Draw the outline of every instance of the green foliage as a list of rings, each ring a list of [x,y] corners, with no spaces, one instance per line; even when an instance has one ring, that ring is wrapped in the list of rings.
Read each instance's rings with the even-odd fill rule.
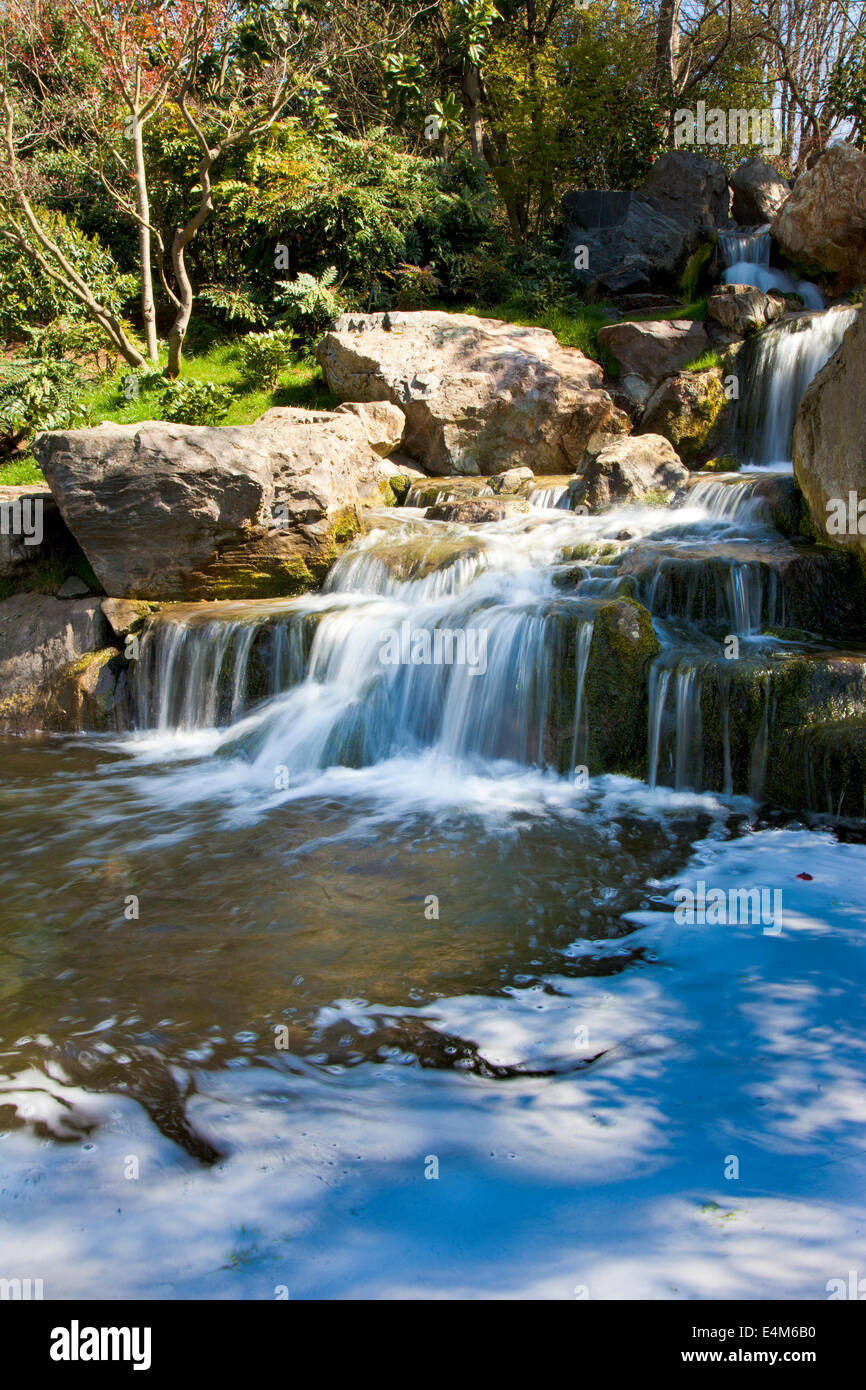
[[[0,378],[0,434],[17,441],[27,438],[38,431],[81,427],[89,424],[88,413],[81,400],[77,369],[74,363],[49,359],[15,358],[4,364]]]
[[[285,330],[273,330],[269,332],[247,334],[239,343],[238,348],[242,377],[252,388],[271,391],[275,389],[280,375],[292,358],[292,336]]]
[[[332,325],[346,306],[345,301],[338,290],[333,287],[337,277],[335,266],[329,266],[319,279],[304,271],[293,281],[278,282],[275,298],[276,303],[282,310],[278,320],[292,328],[298,337],[307,342],[313,342]]]
[[[28,328],[49,325],[60,318],[70,323],[88,323],[90,327],[90,345],[99,331],[88,318],[81,304],[60,286],[46,277],[30,258],[9,242],[0,240],[0,337],[7,339],[24,338]],[[119,316],[123,306],[136,292],[137,282],[134,276],[121,273],[112,255],[97,237],[87,235],[71,220],[59,213],[37,209],[41,222],[100,302]]]
[[[267,322],[270,316],[270,309],[262,292],[252,286],[242,283],[232,287],[217,285],[206,286],[199,291],[199,298],[217,309],[228,322],[233,323],[237,321],[252,324],[262,324]]]
[[[422,309],[425,302],[433,298],[438,290],[442,288],[442,283],[436,276],[432,265],[421,266],[402,263],[389,273],[389,278],[393,279],[397,286],[396,307],[402,310]]]
[[[161,418],[166,421],[194,425],[218,425],[223,421],[230,405],[232,396],[229,390],[212,382],[202,382],[186,379],[173,382],[164,390],[161,399]]]

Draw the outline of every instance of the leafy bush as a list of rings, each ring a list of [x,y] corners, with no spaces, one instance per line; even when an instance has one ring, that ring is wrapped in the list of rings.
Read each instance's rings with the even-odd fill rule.
[[[58,319],[90,325],[90,344],[99,331],[88,318],[83,307],[59,285],[48,279],[29,258],[9,242],[0,242],[0,338],[25,338],[28,327],[49,325]],[[39,210],[40,218],[72,264],[86,281],[98,299],[119,316],[124,303],[135,294],[137,286],[136,276],[121,273],[112,255],[95,236],[88,236],[60,213]]]
[[[217,425],[224,419],[232,400],[232,393],[228,388],[209,382],[205,383],[192,380],[178,380],[170,384],[163,393],[161,399],[161,418],[166,421],[194,425]]]
[[[313,342],[333,324],[345,307],[345,301],[337,290],[332,288],[337,276],[336,268],[330,265],[319,279],[309,274],[301,272],[294,281],[279,282],[277,289],[276,301],[283,309],[279,319],[292,328],[296,334],[306,342]]]
[[[90,424],[89,417],[77,391],[79,374],[76,364],[62,361],[20,358],[4,363],[0,380],[0,432],[9,443],[15,444],[39,431],[80,427]]]
[[[249,333],[239,342],[239,352],[242,376],[247,384],[259,390],[274,391],[280,374],[292,359],[292,336],[287,330],[280,329],[262,333]]]
[[[422,309],[426,299],[434,297],[437,291],[442,288],[442,283],[435,275],[433,265],[418,266],[403,263],[388,275],[397,283],[396,308],[403,310]]]

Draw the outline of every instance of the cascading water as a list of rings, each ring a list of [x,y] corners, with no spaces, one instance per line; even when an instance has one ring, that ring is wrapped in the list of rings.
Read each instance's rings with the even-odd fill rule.
[[[750,231],[724,231],[719,233],[719,244],[726,267],[724,278],[727,284],[747,284],[765,292],[772,290],[798,294],[806,308],[820,310],[824,308],[824,298],[817,286],[806,280],[796,281],[783,271],[770,266],[772,240],[768,226]]]
[[[846,331],[855,320],[858,309],[845,307],[831,309],[819,314],[804,314],[764,329],[747,348],[736,422],[738,449],[745,463],[752,466],[788,466],[791,460],[793,431],[798,407],[807,386],[838,348]]]

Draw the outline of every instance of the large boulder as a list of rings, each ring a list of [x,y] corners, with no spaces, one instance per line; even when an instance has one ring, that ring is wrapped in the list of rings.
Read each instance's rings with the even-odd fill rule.
[[[329,388],[342,399],[365,402],[389,401],[399,406],[405,417],[403,448],[432,474],[495,474],[506,462],[530,466],[537,474],[575,471],[587,439],[599,428],[617,428],[618,414],[603,387],[601,368],[576,349],[562,347],[550,331],[465,315],[421,310],[413,313],[344,314],[315,349]]]
[[[666,319],[657,321],[627,322],[607,325],[598,330],[597,338],[599,345],[612,354],[619,364],[623,388],[644,406],[656,386],[711,348],[710,338],[702,321]]]
[[[660,203],[667,214],[690,226],[697,232],[707,232],[727,226],[730,217],[731,195],[727,172],[722,164],[697,153],[683,150],[674,150],[663,154],[653,165],[652,170],[642,187],[642,192]]]
[[[795,426],[793,452],[795,477],[807,501],[818,538],[832,545],[851,548],[866,561],[866,308],[862,310],[845,334],[840,347],[811,382],[800,403]]]
[[[836,277],[836,288],[840,290],[866,281],[866,154],[848,144],[838,144],[825,150],[815,164],[798,178],[791,194],[774,219],[771,230],[783,253],[807,271],[833,273]]]
[[[668,502],[687,481],[689,475],[670,442],[660,435],[646,435],[600,439],[588,455],[582,476],[575,485],[574,500],[594,512],[615,503],[636,502],[648,500],[661,504]]]
[[[772,166],[760,158],[754,158],[741,163],[731,176],[730,181],[733,194],[731,211],[734,220],[742,226],[758,226],[771,222],[778,213],[790,192],[789,186]]]
[[[278,407],[250,427],[211,427],[153,422],[46,433],[33,446],[62,513],[108,596],[148,599],[177,599],[276,596],[305,591],[321,581],[342,546],[356,531],[362,505],[394,500],[388,463],[377,451],[401,434],[393,414],[389,424],[379,411],[372,420],[354,411],[310,411]]]
[[[123,662],[112,642],[112,636],[98,597],[66,601],[41,593],[20,593],[0,602],[0,728],[24,733],[42,728],[71,729],[106,727],[106,723],[91,715],[93,710],[79,705],[75,711],[65,711],[57,694],[63,682],[72,682],[90,668],[98,652],[103,654],[100,671],[111,657]],[[92,696],[103,706],[117,697],[116,689],[109,698],[108,685],[115,686],[120,671],[105,674],[97,696],[98,674],[93,670],[84,685],[90,687]],[[110,727],[123,727],[124,714],[120,714]]]
[[[641,190],[583,190],[567,193],[562,201],[565,236],[563,258],[580,280],[592,283],[592,297],[626,295],[632,297],[654,289],[672,291],[691,254],[729,220],[730,194],[724,166],[699,154],[676,150],[660,157]]]
[[[720,368],[711,368],[700,372],[683,372],[669,378],[658,387],[648,401],[639,426],[639,433],[661,435],[672,444],[680,458],[690,464],[696,464],[710,458],[717,448],[724,428],[727,402]]]
[[[707,317],[740,338],[759,330],[783,315],[787,306],[783,295],[776,293],[767,294],[751,285],[727,283],[718,285],[709,297],[707,305]]]

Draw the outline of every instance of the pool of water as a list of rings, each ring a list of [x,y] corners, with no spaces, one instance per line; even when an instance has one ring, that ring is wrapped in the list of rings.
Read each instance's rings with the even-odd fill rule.
[[[826,1297],[825,1283],[864,1261],[864,922],[866,848],[800,826],[758,827],[749,806],[607,776],[589,786],[508,764],[453,763],[437,753],[361,769],[333,768],[282,799],[241,786],[204,733],[5,742],[0,806],[3,923],[0,938],[0,1164],[3,1276],[43,1278],[46,1298],[511,1297]],[[674,891],[699,882],[778,888],[785,906],[779,934],[768,924],[680,925]]]

